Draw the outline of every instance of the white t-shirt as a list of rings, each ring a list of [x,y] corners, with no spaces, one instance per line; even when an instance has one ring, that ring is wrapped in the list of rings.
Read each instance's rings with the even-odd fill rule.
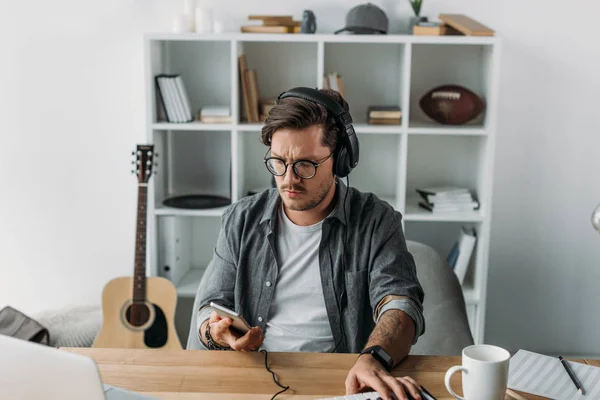
[[[331,352],[335,345],[326,309],[322,286],[319,264],[319,246],[321,239],[321,227],[323,221],[311,226],[297,226],[289,219],[281,207],[278,213],[277,260],[280,268],[265,330],[265,338],[261,348],[269,351]]]

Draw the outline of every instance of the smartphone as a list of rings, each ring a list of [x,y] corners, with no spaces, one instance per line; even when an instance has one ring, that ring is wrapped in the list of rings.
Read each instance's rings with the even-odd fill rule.
[[[252,328],[250,326],[244,318],[235,312],[225,307],[219,305],[211,301],[210,305],[217,314],[222,318],[230,318],[233,320],[233,324],[230,326],[233,328],[244,334]]]

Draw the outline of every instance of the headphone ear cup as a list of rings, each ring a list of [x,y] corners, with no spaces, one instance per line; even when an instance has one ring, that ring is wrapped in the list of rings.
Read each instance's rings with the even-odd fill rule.
[[[334,171],[335,175],[341,178],[346,177],[350,172],[352,168],[351,167],[348,153],[344,145],[336,154],[335,165],[335,169]]]

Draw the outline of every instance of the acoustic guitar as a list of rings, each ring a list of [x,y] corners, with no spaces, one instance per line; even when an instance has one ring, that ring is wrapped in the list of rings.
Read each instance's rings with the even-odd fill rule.
[[[92,347],[104,348],[132,348],[181,349],[182,347],[174,327],[174,318],[177,300],[177,290],[170,281],[161,277],[146,277],[146,230],[147,208],[147,188],[154,164],[153,145],[138,145],[134,162],[136,169],[132,172],[137,174],[138,184],[137,224],[135,246],[135,264],[133,277],[120,277],[109,281],[103,289],[102,298],[103,325]]]

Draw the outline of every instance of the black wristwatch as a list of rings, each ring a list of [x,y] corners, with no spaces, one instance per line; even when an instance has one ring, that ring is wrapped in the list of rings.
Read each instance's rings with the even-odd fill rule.
[[[392,357],[380,346],[376,345],[376,346],[369,347],[365,349],[360,353],[361,355],[365,354],[369,354],[373,356],[377,361],[381,363],[388,372],[393,368],[394,364]]]

